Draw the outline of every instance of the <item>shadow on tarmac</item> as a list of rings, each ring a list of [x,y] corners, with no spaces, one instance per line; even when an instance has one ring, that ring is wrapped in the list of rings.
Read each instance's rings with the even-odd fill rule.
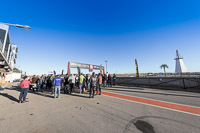
[[[38,92],[32,92],[30,89],[28,93],[32,94],[36,94],[37,95],[46,97],[51,98],[55,98],[52,96],[44,93],[47,92],[52,92],[48,90],[44,90],[46,91],[42,93]],[[20,87],[18,86],[13,86],[10,88],[6,88],[4,89],[10,90],[14,90],[20,92]],[[13,95],[12,97],[14,98]],[[15,99],[16,99],[16,98],[15,97]],[[18,102],[18,99],[17,100]]]
[[[18,102],[18,99],[6,93],[0,93],[0,95],[5,97],[11,100],[11,101]]]
[[[45,94],[45,92],[41,93],[42,92],[29,92],[29,93],[41,96],[50,98],[54,98],[54,96],[52,95]]]
[[[49,93],[51,93],[51,90],[48,90],[44,89],[43,92],[39,92],[35,91],[34,92],[31,90],[30,89],[28,93],[37,95],[49,98],[54,98],[54,95]],[[5,94],[0,94],[1,95],[10,99],[10,100],[18,102],[18,99],[10,95],[3,93]],[[10,88],[3,88],[9,90],[14,90],[20,92],[20,87],[18,86],[13,86]],[[89,96],[80,95],[79,93],[75,94],[77,93],[73,93],[69,96],[74,96],[84,98],[89,98]],[[64,94],[66,93],[63,93],[61,90],[61,94]],[[70,94],[65,94],[67,95],[68,95]]]
[[[84,98],[89,98],[89,96],[87,96],[81,95],[77,93],[78,94],[73,93],[69,96],[74,96]]]

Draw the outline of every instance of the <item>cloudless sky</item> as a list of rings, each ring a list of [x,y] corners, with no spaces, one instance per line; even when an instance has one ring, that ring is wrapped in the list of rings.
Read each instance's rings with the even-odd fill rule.
[[[184,62],[189,72],[200,72],[200,63],[199,59],[200,55],[200,0],[168,0],[166,1],[160,0],[103,0],[99,1],[95,0],[58,0],[54,1],[40,0],[6,0],[1,1],[0,16],[0,22],[22,24],[31,26],[32,30],[25,30],[14,27],[10,27],[10,34],[11,42],[19,46],[19,52],[16,66],[29,74],[40,74],[47,73],[54,70],[59,74],[63,68],[67,73],[67,65],[68,61],[73,61],[94,64],[101,64],[105,66],[105,60],[108,60],[108,71],[111,73],[135,73],[135,66],[134,59],[138,59],[139,69],[140,73],[155,72],[164,72],[158,67],[162,64],[167,64],[169,67],[166,72],[175,72],[175,53],[177,49],[184,58]]]

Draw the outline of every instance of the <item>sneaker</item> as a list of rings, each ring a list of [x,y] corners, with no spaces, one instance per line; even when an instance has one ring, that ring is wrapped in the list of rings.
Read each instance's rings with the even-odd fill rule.
[[[18,103],[22,103],[20,100]]]

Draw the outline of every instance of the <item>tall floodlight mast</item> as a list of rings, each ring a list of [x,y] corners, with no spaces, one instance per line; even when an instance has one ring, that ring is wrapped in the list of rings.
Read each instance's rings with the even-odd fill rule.
[[[176,62],[175,73],[182,73],[187,72],[187,70],[183,62],[183,59],[180,55],[177,49],[176,52],[176,59],[175,57]]]

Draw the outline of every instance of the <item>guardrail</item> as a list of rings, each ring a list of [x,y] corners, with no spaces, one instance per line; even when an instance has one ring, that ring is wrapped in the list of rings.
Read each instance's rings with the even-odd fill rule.
[[[141,77],[139,78],[135,77],[118,77],[116,80],[116,84],[121,85],[138,86],[143,86],[159,88],[160,87],[177,88],[189,89],[190,88],[200,89],[200,78],[198,77]]]

